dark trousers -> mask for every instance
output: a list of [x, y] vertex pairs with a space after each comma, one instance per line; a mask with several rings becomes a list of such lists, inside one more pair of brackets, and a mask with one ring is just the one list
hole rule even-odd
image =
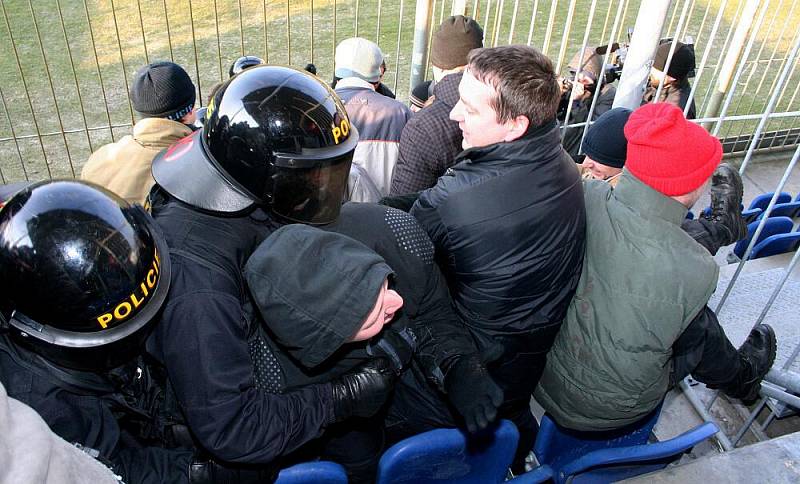
[[697, 380], [711, 387], [718, 388], [734, 381], [742, 368], [742, 364], [738, 352], [729, 341], [714, 312], [706, 306], [694, 319], [682, 334], [673, 344], [673, 368], [670, 381], [674, 385], [690, 374]]
[[729, 235], [726, 229], [722, 228], [719, 224], [713, 223], [707, 220], [701, 218], [692, 220], [684, 220], [680, 227], [697, 242], [707, 249], [711, 255], [715, 255], [721, 247], [730, 243], [728, 239]]
[[[538, 432], [538, 424], [530, 409], [530, 400], [545, 367], [547, 354], [560, 328], [560, 324], [553, 324], [524, 333], [505, 336], [495, 335], [493, 339], [504, 347], [501, 357], [487, 366], [496, 383], [503, 389], [505, 398], [498, 417], [511, 420], [519, 429], [520, 439], [512, 467], [517, 473], [524, 465], [524, 459], [532, 449]], [[446, 396], [438, 394], [433, 386], [424, 382], [422, 376], [406, 372], [402, 382], [398, 386], [386, 421], [387, 438], [389, 445], [405, 438], [436, 428], [455, 427], [460, 420], [455, 409], [445, 403]]]

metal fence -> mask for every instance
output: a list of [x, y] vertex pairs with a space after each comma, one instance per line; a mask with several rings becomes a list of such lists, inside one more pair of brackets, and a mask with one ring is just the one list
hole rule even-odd
[[[137, 68], [156, 59], [170, 59], [186, 67], [196, 82], [199, 104], [204, 104], [211, 88], [226, 77], [229, 63], [242, 54], [258, 55], [270, 62], [301, 66], [313, 61], [323, 79], [332, 79], [335, 43], [354, 34], [376, 40], [389, 60], [386, 82], [405, 100], [409, 91], [416, 14], [422, 9], [428, 41], [432, 29], [454, 10], [475, 17], [484, 27], [486, 46], [520, 42], [536, 46], [549, 55], [564, 74], [568, 60], [582, 45], [595, 46], [612, 42], [625, 42], [640, 10], [651, 8], [647, 0], [476, 0], [303, 0], [291, 1], [211, 0], [1, 0], [0, 11], [0, 181], [76, 176], [92, 150], [129, 132], [136, 117], [128, 99], [129, 81]], [[661, 36], [693, 40], [699, 60], [693, 95], [700, 113], [706, 113], [717, 84], [724, 76], [724, 55], [741, 42], [744, 50], [719, 113], [711, 112], [713, 128], [721, 137], [735, 137], [748, 143], [772, 94], [778, 93], [763, 131], [780, 131], [786, 135], [769, 137], [772, 148], [796, 145], [799, 133], [791, 130], [800, 110], [798, 61], [788, 54], [796, 38], [800, 9], [792, 0], [673, 0]], [[753, 27], [737, 38], [737, 25], [752, 17]], [[777, 89], [779, 74], [788, 65], [786, 81]]]

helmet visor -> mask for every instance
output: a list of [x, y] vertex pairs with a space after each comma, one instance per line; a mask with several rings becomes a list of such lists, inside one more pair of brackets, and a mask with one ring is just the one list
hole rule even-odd
[[282, 217], [291, 221], [309, 224], [326, 224], [335, 221], [339, 214], [347, 184], [353, 153], [352, 151], [341, 156], [319, 162], [312, 167], [294, 168], [276, 165], [275, 167], [272, 203], [272, 211]]

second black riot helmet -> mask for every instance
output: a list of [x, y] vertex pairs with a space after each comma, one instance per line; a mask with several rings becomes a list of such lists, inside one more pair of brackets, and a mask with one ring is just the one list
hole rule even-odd
[[356, 129], [350, 125], [344, 106], [334, 91], [318, 78], [303, 71], [281, 66], [257, 66], [244, 71], [221, 87], [208, 106], [207, 119], [203, 129], [180, 141], [158, 155], [153, 163], [153, 175], [157, 183], [170, 194], [183, 202], [208, 211], [228, 213], [243, 211], [255, 205], [262, 205], [287, 220], [315, 224], [324, 224], [335, 220], [338, 215], [358, 137]]

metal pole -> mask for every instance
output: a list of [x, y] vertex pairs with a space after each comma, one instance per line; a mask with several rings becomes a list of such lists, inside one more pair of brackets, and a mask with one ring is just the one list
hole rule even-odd
[[[662, 93], [668, 71], [671, 64], [674, 53], [678, 42], [672, 41], [670, 47], [663, 71], [660, 76], [659, 83], [654, 97], [653, 102], [658, 102]], [[690, 0], [685, 0], [673, 38], [677, 40], [678, 38], [678, 34], [682, 29], [687, 17], [687, 13], [690, 2]]]
[[542, 48], [542, 53], [546, 55], [549, 48], [550, 43], [554, 25], [558, 4], [558, 0], [552, 0], [549, 14], [548, 21]]
[[530, 46], [532, 41], [535, 23], [536, 18], [538, 9], [539, 0], [534, 0], [530, 23], [529, 27], [529, 31], [527, 41], [527, 45]]
[[686, 116], [691, 106], [695, 96], [696, 90], [700, 84], [700, 78], [703, 74], [713, 44], [728, 0], [723, 0], [709, 36], [706, 48], [703, 54], [701, 62], [689, 96], [684, 109], [684, 116]]
[[412, 53], [410, 83], [411, 89], [425, 79], [425, 67], [427, 64], [428, 41], [431, 30], [430, 24], [433, 4], [432, 0], [416, 0], [416, 6], [413, 49]]
[[[717, 117], [720, 112], [721, 103], [725, 95], [728, 90], [733, 73], [743, 49], [747, 35], [756, 16], [756, 12], [759, 6], [760, 0], [748, 0], [741, 16], [732, 40], [726, 51], [721, 70], [717, 79], [716, 88], [709, 99], [706, 110], [703, 117]], [[711, 126], [703, 126], [708, 130]]]
[[633, 35], [613, 105], [613, 107], [625, 107], [631, 109], [635, 109], [640, 106], [645, 89], [645, 85], [649, 77], [652, 61], [666, 18], [670, 2], [659, 0], [643, 0], [638, 12]]
[[[570, 0], [568, 7], [568, 11], [563, 31], [559, 53], [557, 58], [556, 69], [555, 68], [556, 73], [560, 73], [566, 52], [567, 45], [569, 42], [569, 37], [572, 25], [572, 21], [574, 14], [577, 1], [575, 0]], [[585, 52], [585, 45], [584, 48], [581, 52]], [[598, 78], [598, 86], [600, 80]]]
[[[702, 403], [687, 382], [685, 377], [679, 384], [685, 395], [691, 404], [702, 418], [706, 421], [714, 422], [713, 418], [707, 411]], [[721, 429], [715, 436], [715, 438], [726, 451], [732, 450], [735, 447]]]
[[[455, 16], [456, 15], [466, 15], [466, 0], [454, 0], [452, 4], [451, 11], [451, 15]], [[476, 3], [477, 5], [477, 0]]]

